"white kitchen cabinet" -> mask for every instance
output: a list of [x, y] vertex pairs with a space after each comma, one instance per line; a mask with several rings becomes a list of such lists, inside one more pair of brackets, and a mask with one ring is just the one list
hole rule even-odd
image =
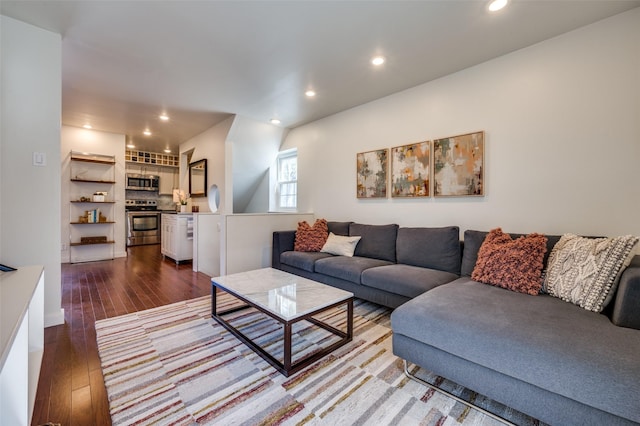
[[126, 174], [136, 174], [145, 176], [148, 175], [158, 175], [158, 166], [152, 165], [139, 164], [131, 163], [126, 163]]
[[160, 166], [158, 171], [159, 181], [159, 195], [172, 195], [174, 189], [178, 189], [178, 169], [174, 167], [168, 167]]
[[161, 247], [161, 252], [164, 257], [168, 257], [172, 259], [177, 263], [187, 260], [192, 260], [193, 256], [193, 214], [162, 214]]
[[144, 174], [144, 170], [143, 170], [145, 166], [143, 165], [138, 164], [126, 163], [126, 173], [129, 174], [137, 174], [142, 175]]

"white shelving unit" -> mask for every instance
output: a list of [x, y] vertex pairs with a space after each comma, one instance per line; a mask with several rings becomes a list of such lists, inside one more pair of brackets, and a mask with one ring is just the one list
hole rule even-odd
[[0, 272], [0, 347], [2, 351], [0, 360], [0, 425], [30, 425], [32, 416], [44, 349], [44, 275], [42, 266], [27, 266], [12, 272]]
[[[72, 151], [70, 155], [70, 179], [71, 187], [69, 193], [69, 239], [70, 263], [89, 261], [114, 259], [114, 226], [115, 202], [113, 198], [115, 181], [115, 156]], [[95, 192], [107, 192], [106, 197], [94, 196]], [[93, 219], [91, 212], [98, 211]]]

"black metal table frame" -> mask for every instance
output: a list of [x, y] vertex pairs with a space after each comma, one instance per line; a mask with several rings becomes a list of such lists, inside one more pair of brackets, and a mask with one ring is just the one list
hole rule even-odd
[[[329, 353], [351, 341], [353, 337], [353, 297], [318, 309], [289, 321], [279, 317], [255, 304], [241, 295], [227, 289], [216, 283], [212, 283], [212, 317], [220, 324], [259, 355], [282, 374], [287, 377], [301, 370]], [[284, 337], [284, 351], [283, 362], [281, 362], [224, 319], [222, 315], [233, 313], [248, 308], [253, 308], [267, 315], [283, 325]], [[292, 362], [292, 330], [294, 323], [305, 320], [330, 332], [340, 337], [341, 339], [319, 351]], [[312, 317], [323, 312], [345, 304], [347, 305], [347, 331], [345, 332], [321, 321]], [[217, 311], [217, 288], [246, 303], [246, 305], [237, 306], [223, 311]]]

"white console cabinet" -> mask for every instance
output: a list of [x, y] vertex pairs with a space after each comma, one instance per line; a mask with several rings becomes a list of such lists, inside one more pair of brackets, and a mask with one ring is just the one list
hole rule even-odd
[[187, 260], [192, 260], [193, 256], [193, 214], [162, 214], [161, 247], [161, 252], [164, 257], [168, 257], [172, 259], [177, 263]]
[[0, 272], [0, 343], [2, 352], [0, 366], [0, 425], [30, 425], [34, 406], [44, 347], [44, 276], [42, 266], [27, 266], [11, 272]]

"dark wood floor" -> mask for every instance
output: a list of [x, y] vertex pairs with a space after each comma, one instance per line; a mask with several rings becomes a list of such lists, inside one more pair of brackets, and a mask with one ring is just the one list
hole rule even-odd
[[108, 404], [96, 344], [95, 321], [198, 297], [210, 294], [210, 278], [202, 273], [194, 273], [190, 263], [177, 265], [169, 259], [162, 260], [159, 244], [128, 248], [129, 257], [106, 261], [62, 265], [62, 307], [65, 313], [65, 324], [45, 329], [45, 347], [34, 411], [32, 425], [41, 425], [48, 422], [59, 423], [64, 426], [111, 425]]

